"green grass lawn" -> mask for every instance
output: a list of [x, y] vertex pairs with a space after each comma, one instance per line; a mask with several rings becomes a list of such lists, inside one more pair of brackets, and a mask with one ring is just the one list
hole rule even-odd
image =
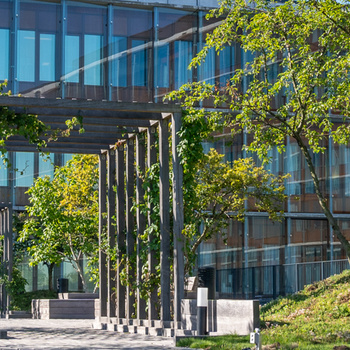
[[[262, 345], [278, 345], [268, 349], [275, 349], [330, 350], [336, 345], [346, 345], [350, 347], [350, 271], [348, 270], [340, 274], [305, 287], [302, 291], [290, 296], [279, 298], [263, 306], [260, 310]], [[233, 335], [210, 337], [202, 340], [193, 338], [182, 339], [178, 342], [178, 346], [211, 350], [241, 350], [245, 348], [253, 348], [253, 344], [249, 344], [249, 337], [241, 337]]]

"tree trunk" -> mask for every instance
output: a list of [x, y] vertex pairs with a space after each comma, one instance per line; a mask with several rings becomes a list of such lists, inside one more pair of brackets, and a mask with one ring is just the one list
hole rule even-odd
[[78, 273], [81, 279], [83, 287], [84, 292], [87, 292], [87, 287], [84, 274], [79, 262], [79, 258], [78, 260], [74, 260], [74, 265], [73, 265]]
[[50, 264], [48, 263], [47, 265], [48, 269], [48, 273], [49, 289], [50, 291], [54, 291], [53, 284], [53, 271], [55, 264], [56, 263], [52, 263]]
[[320, 189], [320, 185], [319, 181], [309, 150], [303, 142], [300, 136], [295, 138], [305, 158], [312, 177], [315, 188], [316, 194], [320, 205], [327, 219], [329, 224], [332, 228], [337, 237], [346, 253], [348, 260], [350, 264], [350, 244], [349, 242], [342, 233], [338, 224], [336, 220], [330, 210], [325, 199], [323, 194]]

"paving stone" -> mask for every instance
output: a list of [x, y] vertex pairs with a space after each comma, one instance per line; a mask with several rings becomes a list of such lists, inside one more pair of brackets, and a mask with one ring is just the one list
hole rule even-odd
[[0, 349], [35, 350], [45, 349], [50, 350], [68, 349], [75, 350], [79, 349], [104, 350], [120, 349], [127, 350], [160, 350], [175, 349], [173, 339], [148, 335], [125, 333], [110, 332], [92, 328], [93, 320], [70, 320], [62, 319], [50, 320], [18, 319], [0, 319], [0, 331], [7, 331], [7, 339], [1, 339], [0, 344]]

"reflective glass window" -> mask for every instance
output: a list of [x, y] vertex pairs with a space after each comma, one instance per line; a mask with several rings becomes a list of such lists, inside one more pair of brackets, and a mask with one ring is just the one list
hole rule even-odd
[[20, 1], [19, 7], [19, 11], [17, 59], [17, 70], [18, 90], [23, 96], [34, 97], [45, 97], [54, 98], [60, 96], [60, 91], [59, 84], [52, 84], [59, 79], [58, 59], [59, 55], [58, 48], [58, 38], [60, 5], [53, 3], [34, 1]]
[[215, 82], [215, 63], [216, 53], [214, 48], [210, 48], [212, 49], [209, 49], [206, 57], [205, 56], [205, 61], [200, 65], [199, 69], [200, 75], [199, 79], [204, 82], [208, 84], [214, 84]]
[[99, 35], [85, 35], [84, 40], [84, 63], [85, 67], [84, 72], [84, 81], [85, 85], [98, 85], [98, 86], [102, 84], [102, 55], [103, 41], [103, 37]]
[[249, 266], [276, 265], [280, 265], [280, 252], [282, 244], [282, 224], [274, 223], [266, 217], [250, 217], [248, 220], [247, 253], [247, 257]]
[[104, 51], [107, 23], [107, 7], [69, 2], [67, 8], [67, 33], [65, 39], [65, 70], [64, 74], [65, 78], [64, 93], [66, 98], [102, 99], [106, 98], [106, 90], [104, 87], [105, 81], [103, 72], [104, 60]]
[[65, 82], [78, 83], [79, 81], [79, 36], [67, 35], [65, 38]]
[[12, 2], [0, 0], [0, 53], [1, 51], [0, 60], [0, 80], [10, 79], [9, 72], [9, 55], [10, 33], [11, 17], [12, 19], [11, 12]]
[[168, 88], [169, 86], [169, 44], [162, 44], [164, 45], [159, 45], [157, 48], [157, 57], [156, 78], [156, 85], [159, 89], [159, 87]]
[[0, 53], [1, 51], [0, 60], [0, 80], [10, 79], [9, 78], [9, 29], [4, 29], [0, 28]]
[[146, 41], [142, 40], [132, 40], [132, 86], [147, 86], [147, 63], [146, 52], [145, 47]]
[[291, 220], [291, 230], [292, 234], [290, 237], [290, 244], [286, 252], [286, 259], [287, 263], [292, 263], [311, 262], [325, 260], [327, 259], [327, 250], [329, 247], [329, 227], [326, 220], [318, 220]]
[[111, 62], [111, 76], [112, 86], [117, 87], [127, 87], [127, 38], [123, 37], [113, 36], [111, 44], [112, 48], [112, 54], [110, 58]]
[[54, 171], [54, 165], [53, 163], [54, 157], [53, 153], [52, 155], [48, 156], [39, 156], [39, 176], [48, 176], [53, 177]]
[[188, 82], [192, 81], [193, 72], [187, 68], [193, 57], [193, 47], [196, 40], [197, 21], [194, 14], [189, 12], [171, 9], [160, 8], [156, 10], [155, 21], [159, 21], [155, 25], [157, 32], [157, 40], [155, 43], [155, 68], [154, 77], [157, 97], [160, 98], [169, 91], [175, 89]]
[[331, 171], [330, 175], [332, 183], [332, 189], [333, 209], [335, 213], [348, 213], [350, 205], [350, 149], [349, 145], [343, 145], [333, 144], [331, 157], [332, 161]]
[[153, 26], [152, 11], [128, 8], [113, 7], [113, 26], [112, 41], [109, 48], [109, 64], [112, 87], [111, 92], [111, 100], [148, 102], [152, 100], [151, 56], [153, 32]]
[[191, 61], [193, 57], [193, 43], [190, 41], [176, 41], [175, 44], [175, 89], [179, 88], [184, 84], [192, 81], [192, 71], [188, 68]]
[[73, 158], [73, 154], [64, 154], [63, 157], [63, 165], [64, 165], [70, 160]]
[[8, 169], [4, 163], [3, 165], [1, 158], [0, 160], [0, 186], [3, 187], [8, 185]]
[[225, 47], [225, 49], [220, 52], [219, 56], [220, 72], [219, 81], [221, 86], [223, 86], [227, 84], [234, 73], [234, 68], [233, 68], [235, 57], [235, 50], [234, 46], [230, 47]]
[[55, 58], [56, 36], [53, 34], [40, 34], [40, 77], [39, 77], [41, 81], [55, 81]]
[[16, 179], [16, 186], [19, 187], [29, 187], [33, 184], [34, 176], [34, 153], [28, 152], [17, 152], [16, 155], [16, 166], [17, 172], [15, 173]]
[[25, 82], [35, 82], [35, 32], [26, 30], [18, 30], [18, 57], [17, 64], [18, 80]]

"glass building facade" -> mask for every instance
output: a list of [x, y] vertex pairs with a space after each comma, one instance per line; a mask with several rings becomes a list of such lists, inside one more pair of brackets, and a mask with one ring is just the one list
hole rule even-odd
[[[242, 68], [249, 59], [249, 53], [242, 52], [239, 46], [228, 47], [218, 55], [211, 49], [204, 63], [194, 70], [188, 70], [188, 64], [194, 56], [204, 45], [206, 34], [216, 26], [215, 20], [205, 21], [206, 8], [197, 7], [200, 1], [205, 6], [214, 6], [216, 1], [206, 0], [189, 0], [185, 8], [182, 1], [160, 1], [154, 6], [148, 1], [115, 1], [111, 4], [97, 0], [92, 3], [68, 1], [0, 0], [0, 81], [8, 80], [7, 90], [11, 90], [13, 94], [39, 98], [84, 99], [129, 102], [163, 103], [163, 96], [168, 92], [178, 88], [184, 83], [201, 80], [223, 86], [238, 67]], [[291, 177], [285, 182], [288, 200], [285, 206], [285, 220], [281, 223], [272, 223], [264, 213], [249, 212], [244, 223], [231, 222], [222, 239], [222, 233], [200, 247], [198, 266], [214, 266], [217, 272], [216, 287], [221, 296], [242, 298], [255, 297], [267, 298], [296, 291], [307, 284], [349, 267], [345, 255], [321, 211], [305, 161], [294, 141], [286, 139], [286, 153], [271, 152], [272, 161], [268, 168], [275, 174], [290, 173]], [[325, 154], [314, 154], [314, 161], [331, 209], [337, 218], [346, 236], [350, 240], [350, 146], [336, 146], [329, 140]], [[52, 174], [54, 165], [64, 164], [70, 156], [61, 154], [51, 155], [49, 162], [44, 162], [38, 154], [22, 152], [8, 154], [11, 161], [19, 171], [0, 168], [0, 191], [1, 201], [12, 201], [16, 210], [23, 210], [28, 201], [25, 193], [37, 175]], [[224, 154], [227, 162], [245, 156], [241, 146], [249, 142], [249, 137], [243, 133], [232, 139], [230, 135], [211, 144], [203, 144], [206, 149], [213, 147]]]

